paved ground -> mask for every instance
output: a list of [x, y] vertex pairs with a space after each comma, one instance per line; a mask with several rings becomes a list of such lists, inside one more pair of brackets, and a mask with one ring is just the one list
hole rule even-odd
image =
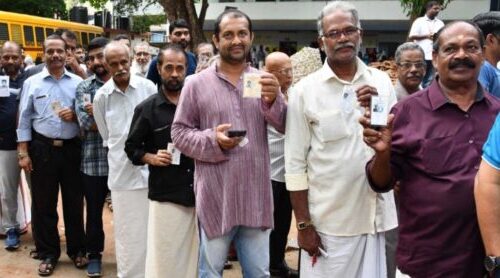
[[[0, 250], [0, 278], [8, 278], [12, 277], [19, 278], [38, 277], [37, 272], [39, 261], [29, 258], [29, 251], [35, 246], [32, 238], [30, 228], [28, 233], [22, 236], [22, 244], [18, 251], [13, 252], [9, 252], [3, 249], [3, 241], [0, 245], [2, 247]], [[104, 222], [106, 238], [105, 249], [103, 256], [103, 277], [116, 277], [116, 268], [115, 253], [113, 235], [113, 228], [112, 213], [105, 207], [104, 216]], [[64, 252], [61, 257], [54, 273], [51, 277], [69, 278], [78, 277], [86, 277], [86, 272], [75, 268], [71, 261]], [[233, 262], [233, 269], [224, 272], [224, 278], [233, 278], [242, 277], [241, 272], [241, 268], [237, 262]], [[297, 268], [297, 263], [298, 251], [290, 251], [286, 253], [286, 260], [290, 266]], [[65, 250], [64, 224], [61, 220], [58, 226], [62, 244], [62, 250]], [[288, 238], [296, 238], [296, 230], [293, 228]], [[60, 212], [60, 220], [63, 215]], [[295, 228], [295, 223], [291, 226]]]

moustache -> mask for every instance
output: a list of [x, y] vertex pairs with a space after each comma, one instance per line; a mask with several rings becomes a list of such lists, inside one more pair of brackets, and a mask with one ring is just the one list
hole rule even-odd
[[355, 44], [350, 42], [345, 42], [347, 43], [338, 44], [335, 46], [333, 50], [336, 51], [343, 48], [348, 48], [355, 49]]
[[123, 71], [119, 71], [113, 74], [115, 75], [112, 76], [117, 76], [121, 75], [126, 74], [129, 72], [125, 70], [121, 70]]
[[464, 66], [471, 69], [474, 69], [476, 66], [474, 62], [467, 58], [464, 59], [456, 60], [451, 61], [448, 66], [449, 69], [454, 69], [461, 66]]

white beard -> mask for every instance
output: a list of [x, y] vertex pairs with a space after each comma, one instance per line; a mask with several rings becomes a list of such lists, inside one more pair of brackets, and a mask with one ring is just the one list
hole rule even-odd
[[150, 63], [151, 61], [144, 65], [142, 65], [138, 63], [134, 60], [131, 67], [131, 73], [139, 75], [145, 77], [149, 69]]

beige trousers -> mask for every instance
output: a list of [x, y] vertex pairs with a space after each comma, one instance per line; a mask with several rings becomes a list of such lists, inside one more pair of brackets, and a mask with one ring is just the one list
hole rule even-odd
[[147, 239], [146, 273], [146, 278], [163, 278], [167, 277], [186, 278], [193, 278], [197, 277], [198, 269], [198, 258], [199, 236], [197, 224], [197, 220], [194, 207], [188, 207], [168, 202], [149, 201], [148, 241]]

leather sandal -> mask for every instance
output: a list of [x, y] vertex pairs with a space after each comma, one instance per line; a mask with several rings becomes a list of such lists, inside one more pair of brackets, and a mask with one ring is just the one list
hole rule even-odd
[[72, 260], [75, 267], [79, 269], [82, 269], [86, 267], [88, 263], [88, 260], [86, 256], [83, 252], [79, 251], [76, 255], [71, 256], [71, 260]]
[[46, 258], [45, 260], [44, 258], [40, 264], [39, 263], [38, 274], [41, 276], [48, 276], [52, 275], [54, 271], [57, 264], [57, 259], [53, 258]]

